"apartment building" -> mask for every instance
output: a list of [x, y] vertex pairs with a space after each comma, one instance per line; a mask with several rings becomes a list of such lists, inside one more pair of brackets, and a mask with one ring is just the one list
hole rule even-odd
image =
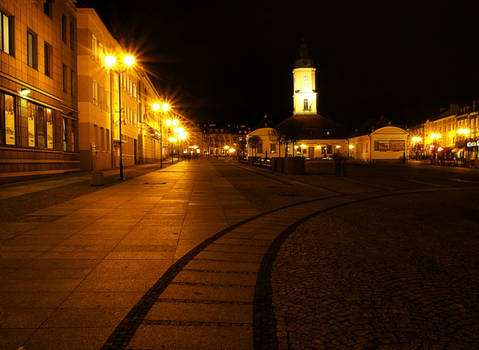
[[[79, 48], [78, 53], [79, 79], [80, 141], [79, 145], [81, 160], [81, 169], [86, 170], [98, 170], [118, 167], [120, 158], [120, 141], [122, 145], [123, 165], [128, 166], [140, 163], [153, 162], [160, 159], [161, 130], [164, 134], [163, 140], [167, 140], [167, 135], [160, 125], [159, 118], [164, 118], [163, 114], [154, 112], [151, 107], [154, 102], [160, 101], [160, 97], [148, 76], [140, 67], [133, 67], [120, 71], [106, 67], [104, 59], [106, 55], [114, 55], [120, 60], [125, 52], [118, 42], [110, 33], [93, 8], [78, 8], [78, 36]], [[120, 139], [120, 109], [119, 104], [121, 92], [121, 142]], [[167, 153], [167, 147], [164, 147], [164, 157]], [[119, 79], [121, 73], [121, 86], [119, 86]]]
[[0, 4], [0, 165], [0, 179], [22, 176], [33, 176], [79, 170], [80, 164], [78, 149], [77, 55], [76, 9], [74, 0], [61, 1], [3, 0]]

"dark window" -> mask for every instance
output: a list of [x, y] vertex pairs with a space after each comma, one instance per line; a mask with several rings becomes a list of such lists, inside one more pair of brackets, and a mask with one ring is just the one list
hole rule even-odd
[[36, 69], [37, 67], [37, 36], [33, 31], [29, 30], [27, 30], [27, 64], [31, 67]]
[[45, 14], [51, 18], [52, 18], [52, 4], [53, 0], [45, 0], [45, 1], [43, 5], [43, 10]]
[[67, 66], [64, 64], [63, 63], [62, 70], [62, 81], [63, 91], [66, 92], [68, 91], [67, 86]]
[[67, 19], [65, 15], [62, 15], [62, 41], [66, 43], [67, 41]]
[[71, 70], [70, 73], [70, 81], [71, 85], [70, 88], [71, 92], [71, 96], [73, 96], [74, 98], [75, 95], [76, 79], [75, 80], [76, 75], [74, 74], [76, 74], [74, 70]]
[[46, 41], [44, 44], [44, 69], [45, 75], [49, 76], [50, 78], [52, 75], [52, 47]]
[[75, 49], [76, 35], [76, 24], [74, 20], [72, 19], [70, 19], [70, 47], [73, 51]]
[[13, 17], [7, 15], [1, 11], [0, 12], [0, 50], [8, 54], [13, 54], [13, 46], [14, 42], [13, 37], [14, 32], [13, 21]]
[[303, 103], [304, 101], [303, 111], [309, 111], [308, 99], [304, 99]]

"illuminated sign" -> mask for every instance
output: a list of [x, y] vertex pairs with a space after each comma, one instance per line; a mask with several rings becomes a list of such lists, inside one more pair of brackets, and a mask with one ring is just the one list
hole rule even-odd
[[469, 147], [474, 147], [479, 146], [479, 140], [475, 141], [473, 141], [467, 142], [466, 146]]

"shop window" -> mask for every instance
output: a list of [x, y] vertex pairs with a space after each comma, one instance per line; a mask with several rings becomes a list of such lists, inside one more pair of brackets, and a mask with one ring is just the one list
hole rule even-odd
[[37, 36], [34, 32], [29, 29], [27, 31], [27, 64], [31, 67], [36, 69], [37, 67]]
[[28, 143], [28, 147], [35, 147], [36, 145], [35, 139], [36, 135], [36, 127], [35, 123], [36, 115], [36, 106], [32, 103], [28, 102], [27, 105], [27, 127]]
[[63, 151], [65, 151], [65, 153], [68, 149], [68, 144], [67, 123], [67, 119], [65, 118], [63, 118], [62, 123], [62, 135], [63, 147]]
[[277, 145], [274, 143], [273, 142], [270, 146], [270, 153], [276, 153]]
[[54, 142], [53, 131], [53, 113], [52, 109], [48, 108], [45, 109], [46, 123], [47, 145], [48, 150], [49, 149], [53, 149]]
[[13, 20], [13, 16], [8, 16], [7, 14], [0, 10], [0, 50], [8, 54], [13, 54], [13, 47], [14, 41], [13, 37], [14, 31]]
[[37, 111], [37, 147], [42, 148], [46, 148], [46, 124], [45, 111], [44, 107], [37, 106]]
[[15, 106], [15, 100], [14, 96], [8, 95], [4, 95], [4, 116], [5, 144], [10, 145], [16, 145], [16, 129]]

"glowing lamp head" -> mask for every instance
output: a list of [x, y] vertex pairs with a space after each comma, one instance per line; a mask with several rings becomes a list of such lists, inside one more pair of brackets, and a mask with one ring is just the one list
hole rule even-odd
[[230, 149], [230, 146], [226, 145], [224, 147], [225, 151], [226, 150]]
[[422, 140], [422, 139], [423, 138], [416, 136], [412, 138], [412, 141], [416, 143], [419, 142], [423, 141]]
[[304, 144], [301, 144], [301, 148], [304, 149], [308, 147]]
[[105, 66], [108, 68], [113, 68], [116, 64], [116, 57], [111, 55], [106, 55], [104, 59]]
[[123, 63], [128, 67], [132, 67], [135, 63], [135, 58], [133, 56], [129, 55], [125, 55], [123, 58]]
[[349, 145], [349, 149], [352, 149], [350, 150], [354, 149], [354, 145]]
[[235, 148], [231, 148], [227, 151], [230, 153], [233, 153], [237, 150]]
[[24, 88], [19, 91], [19, 92], [21, 96], [28, 96], [31, 92], [31, 90]]
[[153, 111], [155, 111], [155, 112], [160, 110], [160, 105], [158, 103], [154, 103], [152, 106]]
[[340, 145], [336, 145], [336, 149], [338, 149], [342, 147]]
[[188, 137], [188, 133], [183, 131], [184, 132], [180, 132], [178, 136], [179, 141], [180, 140], [184, 140]]
[[445, 149], [442, 147], [438, 147], [437, 151], [440, 152], [441, 152]]
[[171, 108], [171, 106], [167, 103], [163, 103], [161, 106], [162, 110], [165, 112], [169, 111]]

